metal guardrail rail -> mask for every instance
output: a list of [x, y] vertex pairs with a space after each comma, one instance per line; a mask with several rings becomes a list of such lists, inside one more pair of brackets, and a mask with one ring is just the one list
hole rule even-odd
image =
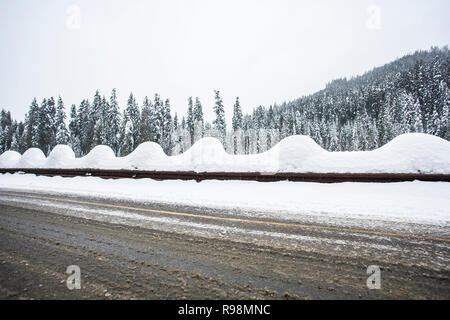
[[149, 178], [157, 180], [195, 180], [199, 182], [205, 180], [237, 180], [266, 182], [285, 181], [297, 181], [326, 183], [349, 182], [399, 182], [419, 180], [422, 181], [439, 181], [450, 182], [450, 174], [432, 174], [410, 173], [282, 173], [278, 172], [274, 173], [244, 172], [201, 172], [199, 173], [191, 171], [155, 171], [133, 170], [115, 170], [93, 169], [58, 169], [26, 168], [0, 168], [0, 173], [23, 173], [47, 176], [61, 176], [65, 177], [88, 176], [98, 177], [110, 179], [131, 178], [136, 179], [145, 178]]

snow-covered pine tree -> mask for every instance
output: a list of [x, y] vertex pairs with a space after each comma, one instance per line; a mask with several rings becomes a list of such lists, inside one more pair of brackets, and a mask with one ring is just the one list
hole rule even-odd
[[339, 151], [339, 141], [336, 122], [332, 122], [329, 129], [330, 143], [329, 150], [332, 151]]
[[80, 157], [82, 153], [81, 151], [80, 132], [79, 121], [76, 106], [74, 103], [71, 107], [70, 118], [69, 126], [70, 138], [70, 145], [76, 156]]
[[151, 141], [152, 137], [151, 133], [152, 129], [151, 127], [152, 125], [151, 119], [152, 117], [152, 104], [150, 100], [146, 95], [143, 101], [143, 104], [141, 113], [140, 128], [140, 138], [141, 142]]
[[449, 103], [448, 103], [444, 106], [441, 119], [441, 126], [440, 130], [439, 135], [445, 139], [450, 140], [450, 110]]
[[152, 137], [151, 141], [152, 141], [156, 143], [161, 144], [162, 134], [162, 125], [163, 103], [159, 95], [160, 94], [155, 94], [155, 96], [150, 118], [151, 118], [151, 127]]
[[119, 133], [119, 137], [120, 145], [118, 153], [119, 156], [123, 156], [127, 155], [124, 152], [126, 135], [127, 123], [127, 117], [126, 110], [123, 110], [121, 118], [121, 121]]
[[217, 90], [215, 90], [215, 106], [214, 104], [215, 119], [213, 122], [214, 129], [218, 132], [219, 139], [222, 143], [224, 147], [224, 149], [226, 149], [226, 145], [225, 141], [226, 137], [226, 127], [225, 112], [222, 99], [220, 96], [220, 92]]
[[91, 142], [91, 148], [97, 145], [102, 144], [101, 137], [102, 139], [102, 133], [103, 129], [102, 124], [102, 114], [103, 108], [102, 99], [98, 90], [97, 90], [94, 96], [93, 102], [91, 106], [89, 115], [88, 120], [89, 118], [88, 138]]
[[93, 145], [92, 136], [90, 135], [91, 125], [91, 121], [90, 117], [91, 111], [90, 112], [91, 106], [89, 100], [85, 99], [81, 103], [78, 109], [77, 118], [77, 125], [79, 130], [80, 152], [80, 156], [86, 155], [92, 149]]
[[61, 96], [59, 96], [57, 104], [56, 117], [55, 123], [56, 129], [56, 144], [68, 144], [70, 140], [69, 132], [68, 132], [65, 121], [66, 118], [66, 114], [63, 102]]
[[242, 109], [240, 105], [239, 98], [240, 97], [236, 97], [236, 101], [234, 105], [233, 112], [232, 125], [233, 131], [238, 131], [236, 130], [242, 129], [242, 124], [243, 118]]
[[5, 151], [4, 140], [5, 139], [4, 136], [4, 131], [2, 127], [1, 126], [0, 124], [0, 153], [3, 153]]
[[162, 116], [163, 121], [162, 122], [162, 141], [161, 146], [167, 155], [171, 155], [171, 153], [173, 145], [172, 132], [173, 134], [172, 120], [170, 110], [170, 103], [169, 99], [166, 99], [164, 104]]
[[11, 117], [12, 122], [7, 131], [6, 132], [6, 136], [7, 146], [5, 146], [5, 151], [7, 150], [11, 150], [18, 151], [19, 145], [18, 146], [19, 141], [16, 139], [16, 135], [15, 134], [17, 130], [18, 124], [16, 120], [12, 120], [12, 118]]
[[37, 131], [36, 136], [37, 147], [41, 149], [47, 156], [56, 144], [56, 121], [55, 123], [56, 111], [55, 102], [52, 96], [50, 99], [44, 99], [39, 110]]
[[442, 79], [439, 84], [437, 91], [433, 114], [432, 118], [434, 130], [434, 134], [438, 136], [447, 138], [450, 130], [449, 125], [450, 121], [449, 116], [450, 92], [447, 83]]
[[94, 136], [93, 140], [95, 145], [110, 145], [108, 144], [107, 135], [107, 125], [106, 123], [108, 110], [109, 108], [109, 104], [106, 100], [105, 96], [100, 97], [100, 107], [98, 111], [98, 118], [94, 125]]
[[121, 116], [117, 99], [117, 93], [115, 87], [111, 93], [110, 99], [107, 105], [107, 110], [104, 121], [105, 125], [105, 134], [104, 139], [105, 143], [113, 149], [113, 150], [117, 157], [120, 153], [121, 143], [120, 136]]
[[186, 125], [190, 135], [191, 141], [191, 145], [193, 145], [195, 141], [194, 140], [194, 132], [195, 134], [194, 121], [193, 102], [193, 101], [192, 97], [189, 97], [188, 100], [188, 108]]
[[264, 107], [260, 106], [254, 110], [253, 113], [253, 127], [256, 131], [256, 153], [259, 153], [263, 151], [263, 147], [264, 143], [263, 142], [266, 138], [264, 134], [262, 134], [263, 128], [264, 130], [265, 120], [265, 116]]
[[204, 137], [204, 122], [202, 106], [200, 101], [198, 97], [196, 97], [195, 102], [194, 110], [193, 111], [194, 131], [194, 142]]
[[48, 109], [48, 115], [50, 127], [50, 133], [49, 131], [50, 137], [50, 143], [49, 145], [47, 154], [49, 154], [52, 149], [56, 146], [56, 135], [57, 131], [56, 120], [56, 112], [57, 112], [55, 99], [51, 96], [49, 100], [48, 98], [48, 105], [47, 103]]
[[18, 122], [14, 121], [14, 123], [12, 127], [15, 128], [13, 135], [11, 146], [11, 149], [20, 153], [24, 153], [26, 151], [25, 144], [25, 134], [24, 136], [25, 130], [25, 126], [23, 122], [16, 123]]
[[174, 131], [178, 130], [179, 126], [179, 122], [177, 113], [175, 112], [173, 123], [173, 129]]
[[269, 108], [268, 112], [267, 110], [266, 124], [266, 128], [269, 129], [275, 129], [275, 120], [274, 111], [272, 105]]
[[13, 134], [13, 129], [15, 129], [13, 126], [13, 122], [11, 117], [11, 113], [2, 109], [1, 113], [0, 122], [0, 154], [5, 151], [9, 150], [11, 147], [12, 140]]
[[140, 143], [139, 137], [140, 129], [140, 111], [135, 99], [131, 92], [127, 103], [127, 107], [124, 112], [124, 144], [122, 152], [123, 156], [127, 155], [133, 151]]
[[419, 103], [412, 95], [408, 93], [404, 90], [401, 90], [399, 97], [399, 105], [400, 103], [399, 109], [402, 110], [402, 132], [421, 132], [423, 131], [421, 118], [422, 119], [420, 107]]
[[392, 111], [391, 106], [389, 103], [385, 103], [382, 107], [382, 109], [379, 117], [377, 122], [377, 126], [379, 135], [379, 141], [378, 145], [381, 146], [389, 142], [393, 138], [393, 134], [394, 128], [393, 129]]
[[25, 123], [25, 149], [28, 149], [33, 147], [37, 147], [36, 140], [38, 122], [39, 114], [39, 106], [35, 97], [32, 102], [29, 110], [26, 116]]

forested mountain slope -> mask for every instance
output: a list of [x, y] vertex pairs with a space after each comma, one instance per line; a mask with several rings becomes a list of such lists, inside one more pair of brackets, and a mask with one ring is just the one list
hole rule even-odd
[[[284, 138], [293, 135], [306, 135], [311, 137], [321, 146], [330, 151], [372, 150], [385, 144], [400, 134], [410, 132], [423, 132], [450, 140], [449, 110], [450, 55], [447, 47], [441, 48], [434, 47], [427, 51], [417, 51], [355, 78], [334, 80], [317, 93], [277, 105], [256, 107], [251, 114], [243, 114], [238, 96], [233, 106], [223, 103], [219, 91], [215, 91], [215, 105], [207, 107], [214, 109], [215, 117], [210, 123], [203, 118], [203, 107], [199, 98], [188, 98], [186, 116], [179, 117], [176, 113], [172, 115], [170, 101], [155, 94], [153, 101], [146, 96], [141, 105], [131, 93], [126, 106], [119, 106], [115, 88], [108, 99], [97, 91], [92, 101], [85, 99], [77, 106], [72, 104], [68, 121], [62, 98], [45, 98], [40, 105], [34, 98], [23, 123], [13, 120], [9, 111], [2, 110], [0, 126], [0, 153], [9, 150], [23, 152], [32, 147], [40, 148], [47, 156], [57, 144], [69, 144], [77, 156], [85, 155], [98, 144], [109, 145], [117, 156], [130, 154], [142, 142], [151, 141], [159, 143], [167, 155], [182, 153], [204, 136], [213, 136], [220, 140], [228, 153], [259, 153], [269, 149]], [[225, 110], [233, 111], [231, 127], [225, 123]]]

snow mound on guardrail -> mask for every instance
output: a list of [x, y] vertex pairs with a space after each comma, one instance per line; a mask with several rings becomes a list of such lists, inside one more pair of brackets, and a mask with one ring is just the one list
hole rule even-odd
[[46, 161], [46, 166], [50, 168], [58, 168], [69, 167], [75, 163], [75, 155], [72, 149], [67, 145], [56, 145], [49, 155]]
[[178, 168], [183, 168], [180, 170], [201, 172], [204, 171], [222, 171], [229, 166], [229, 156], [224, 149], [222, 144], [218, 139], [211, 137], [206, 137], [195, 142], [185, 153], [171, 157], [171, 161], [170, 166], [172, 171]]
[[25, 152], [18, 161], [18, 167], [23, 168], [32, 168], [36, 167], [38, 168], [43, 167], [46, 161], [46, 158], [44, 154], [40, 149], [36, 148], [31, 148], [26, 151]]
[[81, 168], [107, 168], [109, 169], [117, 167], [118, 162], [113, 150], [109, 146], [103, 145], [98, 145], [93, 148], [88, 154], [81, 158], [77, 162], [77, 166]]
[[17, 152], [7, 151], [0, 156], [0, 167], [7, 168], [71, 168], [130, 169], [168, 171], [225, 172], [260, 172], [268, 174], [278, 172], [317, 173], [409, 173], [450, 174], [450, 142], [432, 135], [417, 133], [409, 133], [397, 137], [387, 144], [373, 151], [357, 152], [328, 152], [315, 143], [309, 136], [292, 136], [284, 139], [271, 149], [261, 154], [243, 155], [233, 155], [226, 152], [218, 139], [210, 137], [203, 138], [196, 142], [192, 147], [182, 154], [175, 156], [167, 156], [158, 144], [151, 142], [146, 142], [138, 146], [130, 155], [123, 157], [115, 157], [114, 153], [110, 147], [102, 145], [94, 148], [85, 157], [75, 158], [70, 147], [61, 145], [55, 147], [47, 159], [39, 149], [33, 148], [27, 150], [21, 157]]
[[390, 142], [378, 149], [370, 152], [369, 156], [373, 154], [373, 158], [379, 163], [381, 168], [387, 170], [407, 168], [412, 172], [441, 173], [450, 173], [450, 142], [435, 136], [419, 133], [411, 133], [398, 136]]
[[122, 158], [128, 169], [136, 169], [157, 170], [167, 164], [169, 158], [164, 152], [160, 145], [156, 143], [152, 142], [144, 142], [137, 147], [132, 153], [127, 156]]
[[450, 142], [435, 136], [419, 133], [411, 133], [401, 135], [395, 138], [390, 142], [376, 150], [364, 152], [327, 152], [323, 154], [315, 154], [307, 165], [308, 168], [297, 168], [304, 171], [307, 170], [314, 172], [314, 168], [319, 172], [329, 172], [344, 173], [348, 172], [357, 173], [419, 173], [450, 174]]
[[0, 155], [0, 167], [7, 167], [12, 163], [17, 163], [21, 157], [21, 154], [15, 151], [6, 151]]
[[291, 136], [284, 139], [267, 152], [273, 160], [271, 161], [278, 161], [278, 171], [293, 172], [300, 170], [301, 171], [310, 171], [314, 168], [318, 170], [321, 166], [321, 162], [330, 153], [321, 147], [311, 138], [308, 136], [295, 135], [297, 136]]

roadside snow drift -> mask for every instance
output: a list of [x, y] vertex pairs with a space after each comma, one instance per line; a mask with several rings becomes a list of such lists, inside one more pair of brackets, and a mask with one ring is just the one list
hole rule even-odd
[[46, 164], [50, 167], [61, 167], [65, 165], [69, 165], [73, 163], [75, 160], [75, 155], [73, 151], [69, 146], [65, 145], [57, 145], [51, 152], [47, 159]]
[[[195, 206], [222, 209], [224, 214], [232, 214], [239, 210], [242, 214], [257, 217], [269, 217], [279, 219], [291, 219], [303, 221], [308, 217], [315, 220], [330, 223], [332, 218], [346, 219], [342, 223], [348, 227], [350, 218], [357, 219], [355, 227], [360, 228], [365, 225], [370, 228], [383, 221], [397, 221], [400, 225], [406, 222], [421, 223], [440, 226], [447, 229], [447, 236], [450, 229], [450, 183], [442, 182], [425, 182], [421, 181], [394, 183], [349, 183], [325, 184], [287, 181], [262, 183], [254, 181], [224, 181], [210, 180], [201, 182], [174, 180], [159, 181], [148, 179], [104, 179], [96, 177], [77, 177], [71, 178], [38, 176], [30, 174], [2, 174], [0, 178], [1, 191], [40, 192], [63, 195], [76, 195], [137, 202]], [[111, 207], [108, 214], [113, 214]]]
[[7, 151], [0, 155], [0, 167], [7, 167], [11, 166], [12, 163], [13, 167], [19, 160], [21, 157], [20, 153], [19, 153], [15, 151]]
[[309, 136], [292, 136], [284, 139], [271, 149], [261, 154], [245, 155], [233, 155], [226, 152], [219, 140], [209, 137], [199, 140], [183, 154], [175, 156], [167, 156], [158, 144], [151, 142], [146, 142], [137, 147], [131, 154], [125, 157], [115, 157], [114, 152], [107, 146], [96, 146], [90, 153], [83, 157], [77, 159], [69, 146], [57, 145], [46, 159], [41, 150], [34, 148], [28, 150], [21, 156], [15, 151], [7, 151], [0, 156], [0, 168], [75, 168], [126, 169], [172, 171], [218, 172], [247, 172], [344, 173], [419, 173], [450, 174], [450, 142], [432, 135], [417, 133], [410, 133], [399, 136], [380, 148], [372, 151], [358, 152], [328, 152], [315, 143]]

